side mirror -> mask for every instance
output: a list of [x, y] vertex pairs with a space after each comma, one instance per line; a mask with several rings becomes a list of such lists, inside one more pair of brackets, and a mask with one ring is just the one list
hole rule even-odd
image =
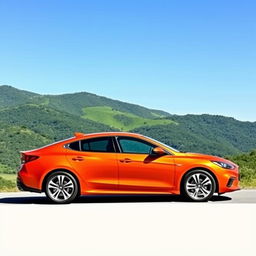
[[158, 155], [163, 155], [167, 153], [160, 147], [155, 147], [152, 151], [152, 153]]

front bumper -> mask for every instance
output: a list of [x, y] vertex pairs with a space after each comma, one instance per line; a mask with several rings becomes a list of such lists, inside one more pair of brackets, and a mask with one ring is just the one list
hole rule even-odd
[[219, 194], [222, 194], [227, 192], [231, 192], [235, 191], [240, 190], [239, 181], [239, 173], [237, 169], [237, 172], [233, 172], [225, 173], [219, 180]]

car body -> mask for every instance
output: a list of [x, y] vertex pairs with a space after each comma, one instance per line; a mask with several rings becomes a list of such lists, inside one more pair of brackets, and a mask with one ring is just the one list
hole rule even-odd
[[[46, 192], [47, 196], [53, 201], [60, 203], [71, 202], [77, 195], [114, 194], [184, 194], [193, 201], [206, 201], [215, 193], [221, 194], [239, 189], [239, 170], [237, 165], [220, 157], [195, 153], [183, 153], [153, 139], [139, 134], [120, 132], [106, 132], [89, 134], [75, 133], [74, 137], [34, 150], [21, 152], [22, 162], [17, 179], [18, 187], [22, 190], [38, 192]], [[70, 186], [69, 192], [76, 193], [69, 199], [64, 186]], [[54, 195], [58, 194], [60, 198], [55, 200]], [[206, 195], [200, 197], [200, 193]], [[192, 196], [197, 193], [197, 197]]]

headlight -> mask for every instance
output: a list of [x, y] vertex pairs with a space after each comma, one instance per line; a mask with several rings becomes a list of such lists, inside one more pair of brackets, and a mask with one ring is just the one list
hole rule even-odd
[[235, 167], [235, 166], [225, 162], [217, 161], [213, 161], [211, 162], [219, 166], [220, 167], [224, 168], [225, 169], [234, 169]]

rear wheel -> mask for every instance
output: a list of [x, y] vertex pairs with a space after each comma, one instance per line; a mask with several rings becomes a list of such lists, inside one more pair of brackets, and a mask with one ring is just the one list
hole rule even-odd
[[53, 173], [47, 178], [45, 192], [48, 198], [52, 201], [56, 203], [69, 203], [71, 202], [77, 197], [78, 193], [78, 185], [76, 179], [70, 174], [66, 172], [62, 171], [57, 171]]
[[185, 175], [182, 186], [182, 193], [185, 197], [191, 201], [195, 201], [199, 202], [208, 201], [213, 195], [216, 189], [216, 183], [214, 179], [210, 173], [204, 170], [193, 170]]

